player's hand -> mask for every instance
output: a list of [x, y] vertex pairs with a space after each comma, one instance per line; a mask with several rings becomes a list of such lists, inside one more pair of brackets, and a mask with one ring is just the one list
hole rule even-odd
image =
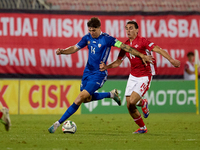
[[58, 55], [62, 54], [62, 52], [63, 50], [59, 48], [56, 50], [56, 54]]
[[174, 59], [170, 61], [173, 66], [177, 68], [180, 67], [180, 61], [175, 59]]
[[108, 68], [107, 67], [105, 63], [101, 61], [101, 64], [99, 65], [100, 71], [104, 71]]
[[153, 57], [150, 55], [146, 56], [148, 55], [143, 55], [142, 59], [143, 63], [147, 66], [147, 62], [151, 62], [149, 63], [153, 64]]

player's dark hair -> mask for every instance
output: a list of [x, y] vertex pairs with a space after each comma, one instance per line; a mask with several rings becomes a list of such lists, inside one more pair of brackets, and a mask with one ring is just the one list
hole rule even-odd
[[194, 53], [192, 52], [188, 52], [187, 55], [187, 57], [192, 56], [194, 56]]
[[96, 17], [92, 17], [87, 23], [87, 26], [90, 27], [97, 28], [101, 26], [101, 24], [100, 20]]
[[136, 30], [137, 29], [139, 28], [139, 27], [137, 23], [138, 22], [132, 21], [128, 21], [127, 24], [134, 24]]

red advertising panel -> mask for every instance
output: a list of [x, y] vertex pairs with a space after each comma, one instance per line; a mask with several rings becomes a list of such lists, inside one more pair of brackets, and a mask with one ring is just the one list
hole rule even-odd
[[[56, 14], [45, 14], [23, 13], [0, 13], [0, 74], [52, 75], [57, 75], [80, 76], [82, 75], [87, 60], [88, 54], [87, 47], [86, 47], [71, 55], [63, 55], [57, 56], [54, 51], [58, 48], [65, 48], [76, 44], [88, 31], [87, 26], [87, 22], [93, 15]], [[157, 54], [153, 53], [153, 56], [157, 59], [158, 75], [183, 75], [183, 67], [186, 60], [187, 60], [186, 55], [189, 51], [194, 51], [194, 49], [200, 50], [200, 15], [136, 15], [131, 15], [94, 15], [100, 18], [102, 26], [102, 31], [107, 33], [123, 42], [127, 41], [126, 33], [124, 27], [128, 20], [136, 20], [139, 26], [139, 35], [145, 37], [167, 51], [172, 57], [181, 61], [181, 67], [177, 69], [172, 66], [166, 59]], [[109, 70], [109, 75], [123, 76], [129, 74], [130, 68], [129, 61], [125, 59], [121, 66], [118, 68]], [[119, 52], [119, 48], [112, 48], [108, 61], [110, 63], [116, 59]]]

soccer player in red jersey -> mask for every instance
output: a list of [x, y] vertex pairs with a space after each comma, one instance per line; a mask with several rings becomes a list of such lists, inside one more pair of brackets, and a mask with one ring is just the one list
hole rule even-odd
[[[154, 60], [154, 64], [148, 63], [145, 65], [139, 57], [136, 57], [125, 51], [121, 49], [117, 60], [112, 63], [108, 65], [106, 65], [102, 62], [100, 65], [100, 70], [103, 71], [110, 68], [114, 68], [119, 66], [126, 57], [128, 58], [131, 64], [131, 70], [127, 84], [125, 94], [127, 103], [127, 107], [131, 116], [134, 120], [135, 122], [140, 128], [134, 132], [132, 133], [147, 133], [147, 129], [139, 112], [136, 106], [141, 106], [143, 112], [144, 118], [147, 118], [149, 114], [148, 103], [147, 99], [142, 99], [142, 98], [148, 89], [149, 89], [153, 74], [154, 76], [156, 72], [156, 63]], [[138, 36], [138, 24], [134, 21], [129, 21], [126, 25], [126, 32], [129, 39], [124, 43], [134, 48], [140, 52], [146, 55], [151, 55], [151, 51], [158, 53], [164, 57], [175, 67], [180, 67], [180, 61], [172, 58], [167, 52], [156, 45], [152, 42], [148, 41], [146, 38]]]

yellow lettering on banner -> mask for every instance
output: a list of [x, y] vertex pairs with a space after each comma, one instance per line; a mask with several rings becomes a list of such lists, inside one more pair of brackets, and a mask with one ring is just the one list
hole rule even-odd
[[[21, 80], [20, 83], [20, 114], [63, 114], [67, 109], [73, 102], [78, 95], [80, 91], [80, 84], [81, 82], [77, 80]], [[76, 113], [76, 114], [80, 114], [80, 109], [78, 109]]]
[[0, 108], [5, 107], [9, 108], [9, 113], [12, 114], [18, 114], [18, 92], [19, 94], [18, 90], [19, 82], [18, 80], [1, 80], [0, 83]]

